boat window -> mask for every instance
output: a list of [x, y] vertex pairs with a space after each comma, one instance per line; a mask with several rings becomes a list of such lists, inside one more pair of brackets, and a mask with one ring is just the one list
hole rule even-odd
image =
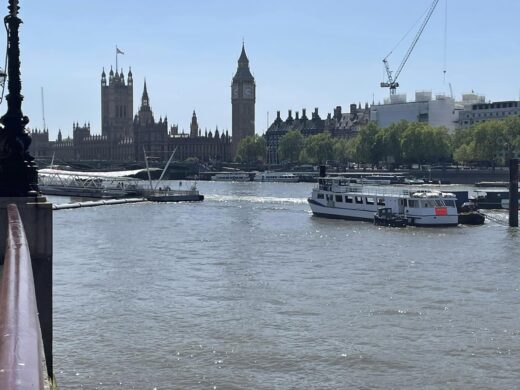
[[355, 202], [358, 204], [363, 204], [363, 198], [360, 196], [356, 196], [355, 198]]
[[372, 205], [376, 202], [374, 202], [374, 198], [372, 197], [366, 197], [365, 200], [367, 205]]
[[322, 193], [318, 193], [317, 198], [320, 199], [324, 199], [324, 194]]
[[342, 195], [335, 195], [335, 198], [336, 202], [343, 202], [343, 198]]
[[351, 196], [345, 196], [345, 202], [348, 203], [353, 203], [353, 197]]
[[385, 199], [383, 198], [377, 198], [377, 205], [381, 206], [385, 206]]
[[456, 207], [455, 202], [454, 200], [444, 200], [445, 205], [449, 207]]
[[408, 207], [413, 208], [417, 208], [418, 206], [418, 201], [416, 200], [408, 199]]
[[433, 207], [433, 202], [427, 201], [423, 201], [422, 203], [422, 207], [424, 208], [428, 208]]

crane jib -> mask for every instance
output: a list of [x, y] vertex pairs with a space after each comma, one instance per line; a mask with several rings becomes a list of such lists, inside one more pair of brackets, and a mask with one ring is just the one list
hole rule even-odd
[[439, 1], [440, 0], [434, 0], [430, 6], [425, 18], [422, 23], [410, 46], [407, 51], [394, 75], [392, 77], [392, 72], [390, 69], [388, 61], [388, 56], [383, 59], [383, 61], [387, 75], [388, 81], [380, 83], [381, 87], [390, 87], [390, 94], [395, 94], [396, 89], [399, 85], [396, 81], [410, 56], [423, 31], [427, 24], [429, 20]]

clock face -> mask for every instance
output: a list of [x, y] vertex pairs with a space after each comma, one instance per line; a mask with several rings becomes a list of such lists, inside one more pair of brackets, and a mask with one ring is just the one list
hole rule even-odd
[[232, 91], [233, 95], [233, 98], [238, 98], [238, 86], [234, 86], [232, 90], [233, 92]]
[[252, 97], [253, 95], [253, 91], [251, 86], [246, 85], [245, 87], [244, 85], [244, 97]]

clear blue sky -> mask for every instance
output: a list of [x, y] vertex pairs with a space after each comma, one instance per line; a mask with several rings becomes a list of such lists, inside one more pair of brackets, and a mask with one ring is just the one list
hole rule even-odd
[[[32, 127], [42, 128], [40, 88], [44, 86], [46, 122], [53, 140], [60, 128], [65, 136], [72, 133], [72, 122], [91, 122], [93, 133], [100, 134], [100, 77], [102, 68], [109, 69], [115, 62], [115, 44], [126, 52], [118, 60], [126, 75], [130, 65], [134, 75], [134, 112], [138, 108], [145, 76], [155, 117], [167, 115], [170, 122], [188, 131], [192, 110], [196, 109], [201, 128], [231, 129], [230, 83], [236, 68], [243, 38], [257, 86], [256, 131], [261, 134], [265, 131], [268, 111], [271, 122], [279, 109], [285, 119], [288, 109], [312, 111], [317, 106], [323, 116], [339, 104], [346, 110], [351, 102], [381, 101], [389, 92], [379, 87], [383, 77], [382, 59], [425, 12], [431, 0], [375, 0], [371, 1], [323, 0], [261, 0], [184, 1], [166, 0], [141, 1], [133, 0], [69, 0], [29, 1], [21, 0], [21, 38], [24, 111], [30, 118]], [[443, 81], [445, 0], [441, 0], [399, 79], [401, 88], [409, 97], [417, 90], [431, 90], [435, 93], [449, 92], [448, 81], [452, 84], [455, 96], [473, 90], [492, 100], [519, 99], [520, 44], [517, 26], [520, 13], [520, 2], [513, 0], [448, 0], [447, 81]], [[392, 69], [396, 69], [418, 26], [389, 59]]]

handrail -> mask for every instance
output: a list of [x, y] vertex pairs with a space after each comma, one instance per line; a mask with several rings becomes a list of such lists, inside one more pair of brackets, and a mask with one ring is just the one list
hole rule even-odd
[[7, 208], [8, 226], [3, 272], [0, 293], [0, 389], [44, 389], [42, 340], [36, 301], [34, 281], [28, 243], [18, 209], [15, 204], [9, 204]]

